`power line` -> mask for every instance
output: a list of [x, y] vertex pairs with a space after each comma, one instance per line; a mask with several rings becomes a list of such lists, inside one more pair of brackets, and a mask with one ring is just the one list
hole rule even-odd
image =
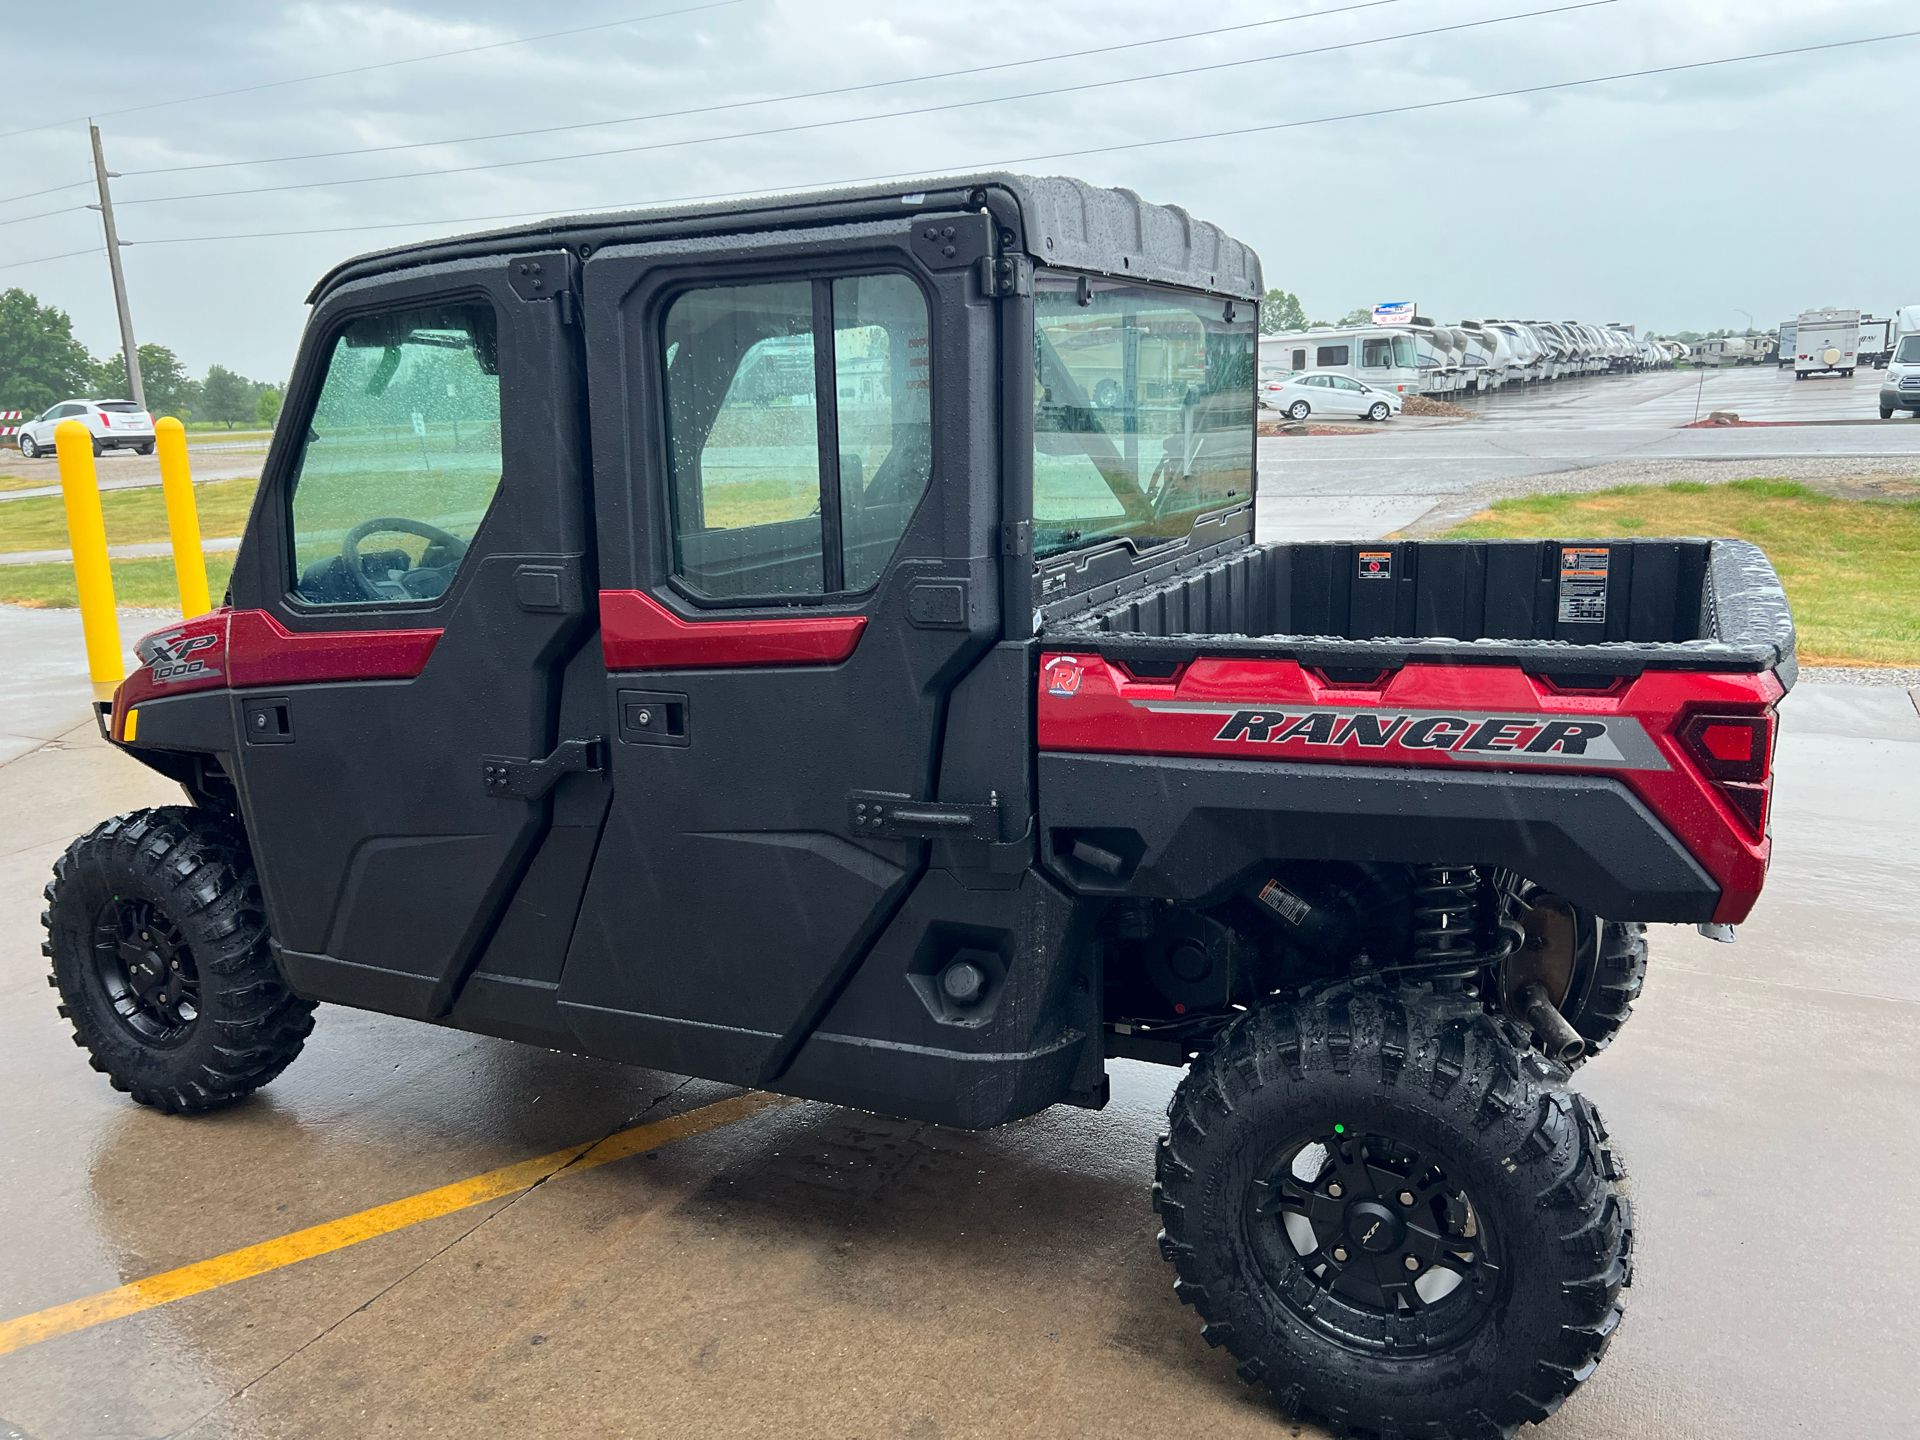
[[1023, 59], [780, 95], [636, 115], [426, 141], [257, 158], [160, 167], [122, 172], [126, 177], [134, 177], [346, 157], [484, 142], [693, 116], [751, 107], [824, 98], [898, 86], [931, 82], [1157, 46], [1393, 5], [1401, 0], [1362, 0], [1333, 8]]
[[[94, 112], [91, 118], [99, 119], [293, 85], [463, 56], [545, 40], [573, 36], [741, 4], [746, 0], [707, 0], [698, 4], [577, 27], [414, 56], [193, 95]], [[89, 119], [84, 115], [1, 133], [0, 139], [52, 129]]]
[[65, 184], [53, 186], [30, 192], [25, 192], [11, 196], [0, 198], [0, 205], [8, 204], [56, 193], [66, 190], [85, 187], [94, 183], [90, 178]]
[[[1758, 61], [1912, 39], [1920, 36], [1918, 30], [1697, 61], [1411, 104], [1290, 121], [999, 159], [945, 168], [956, 174], [1016, 165], [1259, 134], [1341, 122], [1419, 112]], [[453, 217], [250, 233], [166, 237], [138, 242], [144, 244], [204, 243], [263, 238], [280, 238], [437, 225], [472, 224], [554, 214], [551, 209], [486, 216]], [[610, 209], [701, 203], [770, 192], [764, 186], [744, 190], [672, 197], [658, 197]], [[918, 178], [924, 172], [898, 171], [819, 181], [800, 189], [828, 188], [911, 177]]]
[[37, 257], [32, 259], [0, 263], [0, 270], [19, 268], [84, 255], [95, 255], [103, 253], [103, 247], [97, 245], [84, 249]]
[[0, 219], [0, 226], [8, 226], [93, 208], [85, 204], [76, 204], [57, 209], [4, 219]]
[[1620, 0], [1580, 0], [1546, 9], [1451, 24], [1261, 56], [1225, 60], [1138, 75], [1076, 83], [1011, 94], [913, 106], [889, 112], [768, 127], [761, 129], [560, 154], [383, 175], [340, 178], [121, 200], [122, 206], [168, 203], [428, 178], [643, 153], [751, 138], [763, 138], [1015, 102], [1192, 75], [1366, 47], [1613, 5]]

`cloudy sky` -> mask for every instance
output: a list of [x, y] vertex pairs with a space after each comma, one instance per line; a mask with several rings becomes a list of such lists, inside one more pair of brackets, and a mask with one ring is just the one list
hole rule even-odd
[[[1298, 291], [1316, 316], [1388, 299], [1415, 299], [1431, 315], [1575, 317], [1668, 329], [1774, 322], [1807, 306], [1842, 303], [1880, 312], [1920, 300], [1920, 193], [1905, 125], [1920, 68], [1920, 38], [1320, 124], [1297, 123], [1920, 28], [1906, 0], [1543, 0], [1236, 0], [1181, 6], [1125, 0], [926, 5], [887, 0], [602, 0], [565, 8], [475, 0], [170, 7], [112, 1], [32, 42], [47, 63], [27, 68], [0, 51], [0, 198], [82, 180], [89, 174], [84, 114], [99, 117], [113, 170], [138, 338], [172, 345], [196, 373], [215, 361], [271, 381], [289, 369], [310, 281], [341, 256], [522, 212], [556, 212], [1006, 163], [1126, 186], [1221, 223], [1261, 252], [1269, 281]], [[96, 353], [117, 345], [107, 267], [98, 254], [25, 262], [99, 245], [99, 223], [83, 187], [0, 203], [0, 288], [19, 285], [68, 310]], [[227, 164], [375, 147], [411, 147], [272, 163]], [[1256, 128], [1257, 132], [1143, 146], [1139, 143]]]

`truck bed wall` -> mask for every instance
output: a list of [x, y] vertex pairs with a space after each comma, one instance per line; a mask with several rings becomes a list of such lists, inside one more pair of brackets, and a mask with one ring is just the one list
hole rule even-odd
[[[1415, 658], [1525, 664], [1528, 668], [1610, 673], [1655, 668], [1784, 670], [1783, 683], [1792, 683], [1793, 632], [1784, 594], [1762, 552], [1744, 542], [1697, 539], [1278, 543], [1245, 547], [1142, 590], [1050, 619], [1044, 633], [1056, 643], [1099, 636], [1101, 651], [1144, 654], [1255, 653], [1323, 664], [1387, 665]], [[1561, 557], [1568, 547], [1607, 553], [1603, 619], [1574, 620], [1563, 605]]]

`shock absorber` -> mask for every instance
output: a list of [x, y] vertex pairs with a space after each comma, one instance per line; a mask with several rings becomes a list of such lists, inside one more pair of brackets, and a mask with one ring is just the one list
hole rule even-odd
[[1415, 867], [1412, 891], [1411, 968], [1431, 975], [1437, 981], [1453, 983], [1472, 981], [1486, 960], [1477, 943], [1477, 909], [1483, 880], [1476, 868], [1468, 865], [1436, 865]]

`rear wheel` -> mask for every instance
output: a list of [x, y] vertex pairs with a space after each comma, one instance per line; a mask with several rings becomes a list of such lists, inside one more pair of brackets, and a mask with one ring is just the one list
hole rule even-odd
[[1502, 1000], [1515, 1017], [1525, 1014], [1520, 992], [1537, 983], [1586, 1044], [1581, 1057], [1566, 1063], [1575, 1066], [1608, 1046], [1630, 1017], [1633, 1003], [1641, 995], [1648, 963], [1648, 944], [1643, 923], [1604, 921], [1545, 891], [1529, 888], [1517, 897], [1514, 915], [1525, 937], [1517, 950], [1502, 965], [1498, 974]]
[[92, 438], [92, 452], [96, 458], [103, 455], [105, 451], [105, 447], [103, 443], [98, 437]]
[[1287, 409], [1287, 413], [1294, 421], [1304, 421], [1311, 414], [1311, 408], [1308, 402], [1301, 400], [1296, 400]]
[[153, 454], [155, 449], [155, 444], [151, 442], [141, 444], [135, 447], [137, 455], [146, 456]]
[[1201, 1314], [1204, 1338], [1239, 1358], [1241, 1378], [1267, 1385], [1291, 1414], [1314, 1414], [1342, 1426], [1405, 1437], [1506, 1436], [1524, 1422], [1545, 1420], [1594, 1369], [1621, 1318], [1620, 1291], [1630, 1278], [1631, 1225], [1604, 1130], [1591, 1104], [1561, 1088], [1565, 1072], [1525, 1048], [1519, 1033], [1466, 998], [1378, 991], [1334, 994], [1311, 1002], [1275, 1003], [1237, 1019], [1179, 1085], [1159, 1149], [1154, 1201], [1164, 1221], [1160, 1247], [1177, 1270], [1176, 1293]]
[[274, 1078], [297, 1056], [312, 1028], [312, 1004], [288, 990], [269, 952], [260, 891], [245, 842], [232, 822], [186, 807], [165, 807], [115, 817], [73, 843], [55, 864], [43, 920], [60, 1014], [72, 1023], [76, 1044], [89, 1051], [92, 1066], [139, 1103], [174, 1113], [206, 1111], [231, 1104]]

